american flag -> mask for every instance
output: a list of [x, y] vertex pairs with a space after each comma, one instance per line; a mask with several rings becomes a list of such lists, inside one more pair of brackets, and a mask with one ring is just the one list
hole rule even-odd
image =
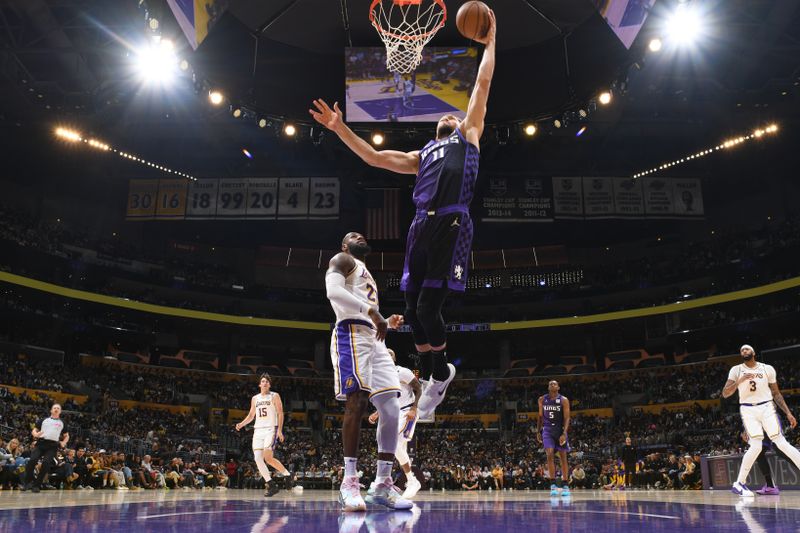
[[400, 189], [367, 189], [366, 232], [366, 238], [369, 240], [387, 240], [400, 238], [399, 217], [399, 201]]

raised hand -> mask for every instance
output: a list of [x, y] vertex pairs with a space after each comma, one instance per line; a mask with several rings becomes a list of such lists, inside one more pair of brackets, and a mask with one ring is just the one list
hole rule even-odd
[[485, 45], [495, 42], [496, 32], [496, 20], [495, 16], [494, 11], [490, 9], [489, 12], [489, 28], [485, 36], [481, 38], [476, 37], [474, 40]]
[[321, 99], [313, 100], [313, 104], [316, 110], [309, 108], [309, 112], [316, 121], [332, 131], [336, 131], [339, 126], [343, 124], [342, 119], [342, 113], [338, 106], [338, 102], [335, 102], [332, 110], [325, 101]]

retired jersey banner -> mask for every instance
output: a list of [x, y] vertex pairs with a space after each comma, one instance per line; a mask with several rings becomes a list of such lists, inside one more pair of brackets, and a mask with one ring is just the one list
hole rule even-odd
[[626, 178], [613, 178], [614, 196], [615, 212], [618, 216], [634, 218], [643, 218], [645, 213], [644, 208], [643, 190], [641, 180]]
[[699, 179], [675, 179], [673, 185], [674, 203], [676, 216], [685, 217], [702, 217], [704, 213], [703, 197], [702, 193], [701, 184]]
[[340, 210], [340, 182], [338, 178], [240, 178], [222, 179], [210, 178], [193, 180], [177, 179], [150, 179], [130, 180], [126, 212], [126, 220], [199, 220], [232, 219], [271, 220], [281, 219], [318, 220], [338, 219]]
[[583, 205], [582, 178], [576, 177], [560, 177], [551, 179], [553, 183], [554, 213], [559, 218], [578, 218], [582, 219], [584, 214]]
[[612, 218], [616, 215], [615, 208], [613, 182], [612, 178], [583, 177], [583, 193], [584, 213], [587, 218]]
[[656, 177], [642, 178], [644, 194], [646, 215], [653, 217], [670, 217], [674, 214], [673, 193], [673, 180], [666, 178]]
[[482, 200], [480, 215], [481, 220], [485, 222], [551, 222], [553, 218], [553, 191], [551, 178], [537, 177], [491, 177], [487, 181]]

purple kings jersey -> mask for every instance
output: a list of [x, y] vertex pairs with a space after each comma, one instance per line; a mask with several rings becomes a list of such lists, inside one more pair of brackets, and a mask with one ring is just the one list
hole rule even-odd
[[413, 201], [416, 209], [426, 211], [453, 205], [469, 206], [472, 200], [479, 167], [479, 148], [467, 142], [461, 131], [457, 129], [446, 139], [429, 141], [419, 154], [420, 162], [413, 193]]
[[551, 398], [549, 394], [543, 396], [543, 414], [544, 418], [543, 425], [544, 429], [551, 428], [563, 428], [563, 412], [562, 397], [559, 393], [555, 398]]

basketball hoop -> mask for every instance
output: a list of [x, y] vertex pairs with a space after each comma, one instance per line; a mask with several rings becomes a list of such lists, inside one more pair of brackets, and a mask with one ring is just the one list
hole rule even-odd
[[414, 71], [421, 62], [423, 48], [445, 24], [447, 11], [443, 0], [373, 0], [370, 9], [370, 22], [378, 32], [386, 47], [387, 55], [386, 64], [389, 71], [405, 74]]

